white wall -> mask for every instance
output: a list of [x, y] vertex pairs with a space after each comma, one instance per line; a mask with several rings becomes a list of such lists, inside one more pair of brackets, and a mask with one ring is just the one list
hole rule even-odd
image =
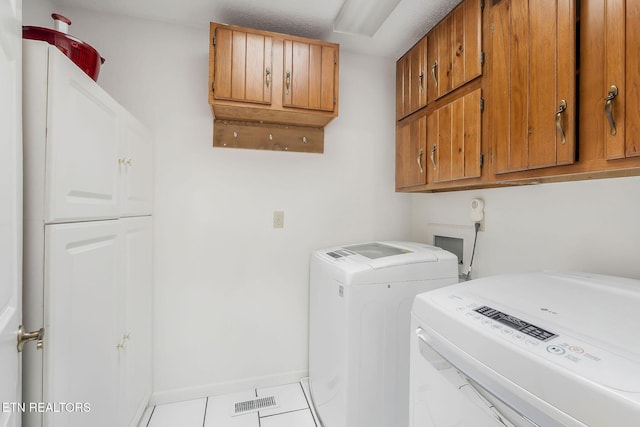
[[471, 226], [469, 203], [474, 197], [481, 197], [485, 202], [485, 231], [479, 233], [472, 277], [480, 277], [508, 272], [548, 269], [563, 270], [575, 270], [640, 278], [640, 177], [546, 184], [532, 186], [503, 188], [435, 194], [413, 195], [412, 218], [412, 239], [419, 241], [428, 241], [430, 224], [447, 224]]
[[[337, 244], [376, 239], [403, 239], [409, 237], [410, 196], [394, 193], [394, 122], [395, 70], [394, 61], [342, 52], [340, 74], [340, 116], [325, 128], [325, 153], [321, 155], [212, 148], [212, 119], [207, 100], [208, 44], [208, 17], [200, 29], [92, 13], [83, 10], [56, 8], [74, 22], [69, 32], [93, 45], [106, 59], [98, 83], [155, 132], [155, 306], [154, 388], [158, 401], [217, 393], [258, 384], [268, 385], [307, 374], [308, 260], [311, 250]], [[49, 26], [49, 2], [26, 2], [24, 24]], [[284, 229], [272, 229], [272, 211], [285, 211]]]

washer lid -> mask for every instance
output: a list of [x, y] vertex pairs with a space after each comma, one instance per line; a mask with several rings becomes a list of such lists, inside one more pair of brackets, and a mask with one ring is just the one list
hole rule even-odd
[[410, 253], [414, 252], [407, 249], [391, 246], [377, 242], [372, 242], [368, 243], [346, 246], [343, 248], [370, 259], [375, 259], [397, 255]]

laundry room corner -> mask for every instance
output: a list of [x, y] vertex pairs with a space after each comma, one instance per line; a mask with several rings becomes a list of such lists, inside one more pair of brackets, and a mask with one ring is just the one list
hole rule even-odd
[[476, 250], [470, 278], [478, 278], [507, 272], [532, 271], [541, 269], [583, 271], [640, 278], [640, 266], [637, 262], [636, 242], [640, 232], [637, 222], [640, 211], [640, 199], [629, 195], [636, 194], [640, 184], [639, 177], [621, 178], [546, 184], [443, 193], [413, 194], [411, 218], [412, 240], [428, 242], [433, 232], [429, 227], [434, 224], [472, 229], [469, 205], [473, 198], [484, 199], [484, 230], [478, 233]]

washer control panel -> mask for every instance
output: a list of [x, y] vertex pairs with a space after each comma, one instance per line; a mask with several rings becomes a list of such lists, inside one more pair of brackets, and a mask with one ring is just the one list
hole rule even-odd
[[498, 309], [454, 294], [444, 298], [438, 298], [437, 302], [461, 322], [498, 339], [508, 345], [514, 345], [561, 366], [582, 376], [619, 390], [640, 393], [640, 361], [634, 361], [605, 349], [558, 331], [553, 331], [523, 319], [524, 316], [514, 316], [504, 309]]

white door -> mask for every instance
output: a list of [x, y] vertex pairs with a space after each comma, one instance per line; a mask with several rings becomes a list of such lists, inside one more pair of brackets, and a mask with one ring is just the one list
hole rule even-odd
[[119, 214], [119, 203], [118, 114], [120, 107], [110, 96], [56, 48], [51, 46], [49, 50], [49, 74], [48, 87], [46, 177], [46, 222], [65, 222], [75, 220], [117, 218]]
[[17, 330], [21, 321], [22, 215], [22, 173], [21, 54], [21, 37], [22, 9], [21, 0], [0, 0], [0, 82], [0, 151], [0, 352], [0, 420], [0, 427], [16, 427], [21, 425], [20, 412], [10, 405], [20, 402], [21, 385], [20, 360], [16, 345]]
[[118, 219], [77, 223], [49, 225], [45, 226], [45, 265], [44, 314], [46, 333], [43, 358], [43, 402], [68, 402], [81, 405], [72, 412], [45, 412], [44, 426], [52, 427], [117, 427], [118, 362], [123, 348], [122, 337], [117, 327], [118, 300], [121, 263], [121, 239]]

